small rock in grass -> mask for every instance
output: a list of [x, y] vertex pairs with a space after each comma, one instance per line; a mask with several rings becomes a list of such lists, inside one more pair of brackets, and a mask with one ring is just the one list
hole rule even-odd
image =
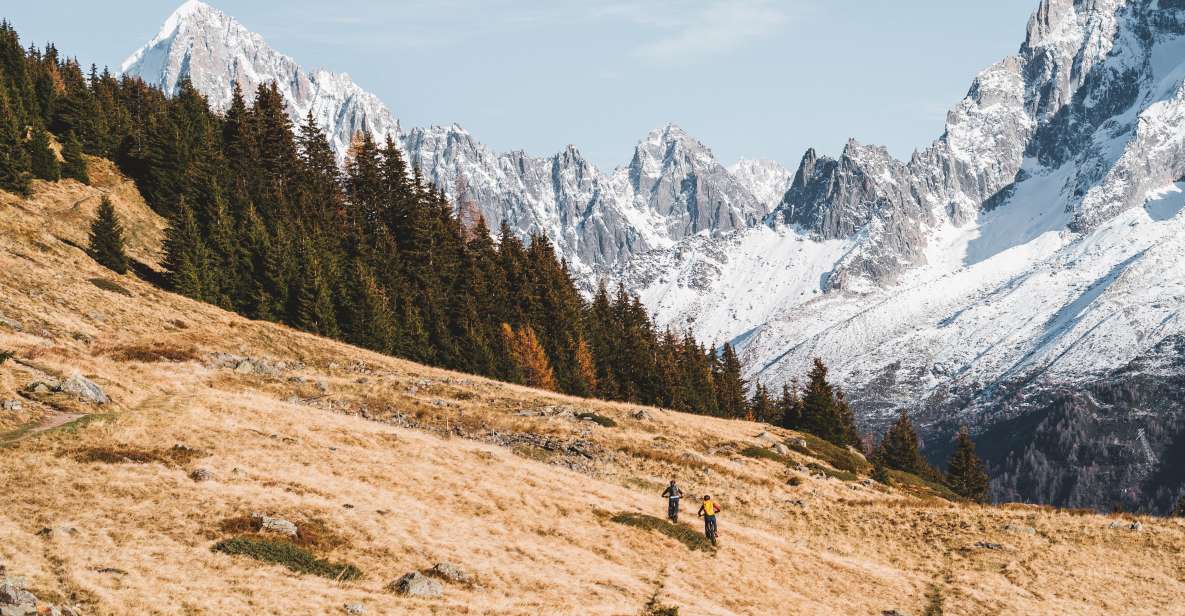
[[442, 562], [434, 565], [431, 569], [426, 572], [427, 574], [451, 583], [469, 585], [473, 583], [473, 578], [469, 573], [450, 563]]
[[784, 456], [790, 454], [790, 449], [785, 445], [781, 443], [776, 443], [773, 447], [774, 451], [780, 455]]
[[24, 407], [20, 399], [12, 399], [10, 400], [6, 400], [0, 401], [0, 410], [11, 412], [20, 412]]
[[349, 615], [360, 615], [365, 613], [365, 608], [363, 604], [359, 603], [351, 603], [344, 606], [345, 613]]
[[196, 482], [203, 482], [213, 480], [213, 473], [209, 469], [203, 468], [196, 468], [189, 475], [190, 479]]
[[443, 587], [439, 582], [428, 577], [419, 572], [415, 571], [406, 574], [388, 586], [389, 590], [405, 596], [420, 597], [438, 597], [443, 595]]
[[298, 534], [298, 529], [296, 525], [290, 521], [282, 518], [272, 517], [260, 514], [256, 514], [252, 516], [260, 522], [260, 532], [270, 532], [295, 538]]

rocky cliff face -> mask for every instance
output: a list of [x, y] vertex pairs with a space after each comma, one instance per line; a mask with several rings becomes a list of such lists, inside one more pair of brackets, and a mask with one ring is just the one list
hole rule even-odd
[[[719, 236], [760, 222], [772, 203], [756, 198], [748, 186], [717, 162], [708, 148], [673, 124], [651, 132], [638, 144], [629, 165], [603, 174], [571, 146], [552, 156], [536, 157], [522, 152], [494, 153], [458, 125], [414, 128], [405, 132], [382, 102], [353, 83], [347, 74], [305, 70], [294, 60], [269, 48], [262, 38], [219, 10], [195, 0], [188, 1], [169, 17], [157, 36], [125, 61], [121, 69], [171, 93], [187, 77], [217, 110], [227, 108], [235, 82], [249, 95], [261, 84], [275, 82], [288, 104], [293, 121], [301, 122], [310, 111], [329, 134], [338, 159], [343, 161], [355, 133], [367, 129], [379, 139], [392, 135], [429, 182], [444, 190], [455, 203], [471, 199], [492, 227], [506, 221], [523, 237], [539, 233], [549, 238], [587, 284], [623, 265], [636, 253], [667, 247], [686, 237], [702, 233]], [[756, 187], [768, 193], [769, 174], [777, 172], [767, 166]]]

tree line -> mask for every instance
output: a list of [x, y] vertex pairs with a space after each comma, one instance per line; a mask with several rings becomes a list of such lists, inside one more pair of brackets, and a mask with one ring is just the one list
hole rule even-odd
[[[76, 60], [61, 57], [54, 46], [22, 48], [11, 25], [0, 24], [0, 188], [23, 194], [32, 176], [50, 180], [67, 175], [86, 182], [82, 153], [112, 159], [137, 185], [149, 206], [170, 220], [164, 249], [168, 283], [174, 291], [256, 319], [268, 320], [415, 361], [578, 395], [665, 406], [684, 411], [730, 417], [750, 416], [738, 360], [731, 347], [707, 349], [690, 335], [659, 330], [637, 298], [623, 290], [602, 288], [587, 302], [548, 239], [538, 234], [522, 242], [504, 221], [494, 234], [480, 217], [462, 219], [441, 192], [409, 165], [394, 141], [360, 133], [343, 169], [311, 115], [294, 127], [275, 84], [264, 85], [249, 95], [236, 89], [226, 113], [216, 113], [188, 81], [172, 97], [135, 79], [91, 68], [86, 75]], [[92, 232], [92, 254], [125, 269], [127, 261], [108, 236], [121, 230], [105, 205]], [[56, 171], [50, 135], [61, 143], [65, 162]]]

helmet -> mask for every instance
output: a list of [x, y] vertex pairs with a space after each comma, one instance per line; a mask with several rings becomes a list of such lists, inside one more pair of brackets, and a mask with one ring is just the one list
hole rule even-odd
[[708, 495], [704, 495], [703, 498], [704, 501], [710, 500], [710, 496]]

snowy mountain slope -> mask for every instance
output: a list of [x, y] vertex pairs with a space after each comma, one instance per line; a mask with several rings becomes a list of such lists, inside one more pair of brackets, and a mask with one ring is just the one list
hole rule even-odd
[[[774, 233], [816, 244], [794, 260], [750, 258], [763, 241], [755, 229], [729, 240], [683, 242], [665, 255], [638, 258], [625, 273], [656, 311], [659, 323], [689, 325], [705, 339], [737, 341], [753, 378], [774, 387], [804, 373], [812, 357], [824, 357], [853, 397], [865, 426], [877, 430], [901, 408], [911, 409], [936, 453], [961, 422], [985, 436], [1000, 496], [1104, 507], [1114, 499], [1139, 507], [1185, 489], [1185, 475], [1166, 487], [1159, 465], [1120, 452], [1152, 451], [1154, 459], [1185, 443], [1185, 410], [1172, 401], [1185, 397], [1182, 307], [1185, 301], [1185, 197], [1185, 5], [1150, 0], [1045, 0], [1033, 16], [1021, 51], [978, 75], [967, 97], [950, 112], [943, 137], [902, 164], [881, 149], [850, 142], [837, 160], [807, 152], [772, 220]], [[764, 287], [735, 282], [735, 269], [745, 269], [743, 280], [770, 280]], [[694, 276], [651, 275], [652, 270], [675, 267]], [[785, 280], [815, 282], [787, 294]], [[846, 249], [823, 250], [834, 241]]]
[[259, 84], [275, 82], [288, 103], [293, 120], [301, 123], [308, 112], [329, 131], [338, 160], [344, 160], [355, 133], [366, 128], [379, 139], [392, 135], [431, 184], [444, 189], [454, 203], [472, 199], [493, 228], [505, 220], [522, 238], [539, 233], [550, 239], [586, 283], [625, 264], [636, 253], [667, 247], [684, 238], [698, 234], [723, 235], [758, 223], [769, 212], [778, 170], [766, 163], [752, 188], [717, 162], [709, 149], [675, 125], [654, 130], [638, 143], [630, 164], [603, 174], [571, 146], [551, 157], [534, 157], [521, 152], [494, 153], [458, 125], [417, 128], [404, 132], [389, 110], [374, 96], [360, 89], [347, 75], [305, 70], [292, 59], [269, 48], [262, 38], [222, 12], [196, 0], [189, 0], [167, 19], [159, 34], [125, 61], [122, 70], [172, 93], [185, 77], [219, 109], [227, 108], [234, 83], [239, 83], [248, 97]]

